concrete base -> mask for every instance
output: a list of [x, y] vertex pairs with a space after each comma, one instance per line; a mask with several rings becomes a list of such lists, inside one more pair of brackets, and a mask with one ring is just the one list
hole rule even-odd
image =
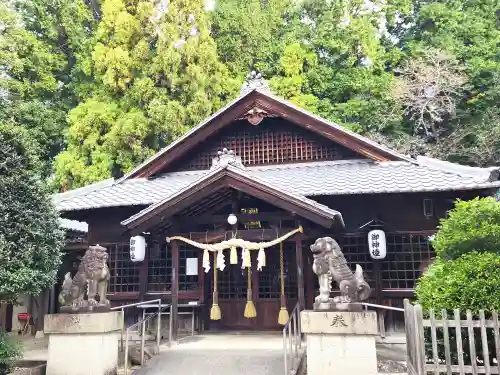
[[377, 375], [376, 337], [377, 333], [377, 319], [376, 312], [339, 312], [301, 311], [301, 329], [306, 334], [307, 346], [307, 375]]
[[123, 324], [123, 317], [121, 312], [109, 312], [105, 313], [81, 314], [53, 314], [45, 316], [44, 327], [44, 333], [49, 335], [47, 370], [46, 375], [116, 375], [118, 366], [118, 353], [120, 334]]

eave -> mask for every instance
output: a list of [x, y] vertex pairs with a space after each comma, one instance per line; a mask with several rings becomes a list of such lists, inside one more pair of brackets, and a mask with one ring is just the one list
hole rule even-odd
[[267, 183], [248, 174], [239, 168], [231, 166], [227, 166], [212, 171], [194, 183], [170, 197], [152, 205], [129, 218], [121, 223], [129, 230], [135, 232], [143, 231], [156, 225], [162, 221], [166, 221], [178, 212], [204, 198], [216, 191], [228, 188], [232, 188], [267, 202], [277, 207], [290, 212], [327, 228], [331, 227], [336, 223], [343, 227], [343, 220], [340, 213], [312, 200], [288, 191], [278, 190]]

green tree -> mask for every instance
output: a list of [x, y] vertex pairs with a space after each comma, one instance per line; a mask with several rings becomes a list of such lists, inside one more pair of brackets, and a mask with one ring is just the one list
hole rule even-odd
[[251, 70], [258, 70], [265, 78], [270, 79], [277, 73], [279, 60], [283, 53], [288, 42], [294, 43], [293, 34], [294, 25], [291, 18], [296, 5], [295, 1], [287, 0], [223, 0], [216, 3], [216, 8], [212, 15], [213, 24], [212, 34], [217, 44], [217, 48], [221, 61], [225, 63], [232, 74], [242, 80]]
[[0, 69], [3, 73], [0, 77], [0, 121], [12, 121], [28, 130], [37, 148], [40, 159], [44, 164], [44, 175], [51, 174], [53, 158], [60, 152], [63, 145], [63, 131], [66, 125], [65, 119], [67, 111], [75, 105], [76, 99], [73, 90], [82, 74], [75, 74], [77, 57], [85, 54], [94, 21], [90, 10], [82, 0], [28, 0], [4, 2], [0, 6], [0, 22], [2, 26], [0, 42]]
[[[500, 119], [500, 113], [496, 107], [500, 97], [499, 83], [500, 77], [500, 58], [497, 47], [500, 43], [500, 30], [498, 26], [499, 1], [481, 0], [462, 1], [458, 0], [438, 1], [416, 3], [413, 27], [408, 28], [402, 39], [407, 63], [420, 60], [427, 66], [429, 73], [432, 68], [433, 62], [423, 56], [425, 51], [436, 49], [456, 60], [456, 64], [449, 65], [447, 70], [442, 66], [433, 69], [445, 74], [436, 76], [438, 85], [427, 85], [419, 99], [426, 98], [438, 106], [432, 106], [432, 111], [437, 110], [440, 115], [427, 117], [425, 128], [419, 128], [416, 118], [407, 118], [407, 134], [412, 135], [416, 144], [423, 139], [424, 148], [422, 152], [452, 161], [481, 166], [493, 163], [497, 160], [498, 150], [496, 143], [491, 141], [496, 137], [489, 137], [490, 123], [497, 124]], [[433, 128], [441, 131], [428, 133], [425, 129]], [[492, 127], [493, 134], [498, 131], [496, 125]], [[436, 90], [444, 84], [445, 91]], [[460, 80], [467, 84], [460, 86]], [[477, 151], [485, 149], [485, 154]], [[457, 76], [457, 66], [460, 71]], [[452, 99], [443, 101], [443, 98]]]
[[81, 64], [92, 81], [81, 103], [68, 114], [67, 147], [56, 159], [56, 182], [65, 188], [76, 187], [111, 176], [119, 176], [132, 168], [222, 106], [226, 102], [234, 97], [238, 87], [237, 82], [231, 79], [226, 67], [219, 61], [215, 43], [209, 32], [209, 21], [201, 0], [162, 1], [155, 5], [149, 1], [104, 0], [101, 8], [102, 16], [93, 41], [92, 53]]
[[40, 169], [41, 165], [36, 152], [31, 146], [32, 142], [27, 131], [19, 127], [3, 123], [0, 127], [0, 142], [2, 146], [0, 153], [0, 300], [13, 300], [20, 292], [36, 296], [45, 288], [52, 286], [55, 280], [56, 272], [60, 262], [60, 253], [63, 243], [63, 233], [59, 226], [57, 214], [53, 206], [48, 192], [40, 176]]

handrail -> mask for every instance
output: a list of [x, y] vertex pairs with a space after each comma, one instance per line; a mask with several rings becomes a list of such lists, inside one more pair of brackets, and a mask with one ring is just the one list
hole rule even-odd
[[356, 302], [353, 304], [357, 304], [362, 305], [366, 307], [372, 307], [389, 310], [404, 312], [404, 309], [395, 307], [382, 305], [369, 303], [361, 302]]
[[[133, 324], [126, 329], [125, 347], [124, 354], [124, 375], [128, 375], [128, 362], [129, 340], [129, 334], [132, 328], [141, 326], [141, 365], [144, 365], [145, 334], [145, 323], [153, 319], [154, 315], [150, 315], [145, 318], [141, 319], [137, 322]], [[171, 310], [171, 304], [168, 304], [161, 307], [161, 300], [159, 300], [158, 308], [157, 317], [157, 339], [156, 337], [157, 352], [159, 353], [160, 349], [161, 331], [161, 314], [165, 309], [170, 308]]]
[[302, 346], [302, 334], [300, 322], [300, 303], [297, 303], [291, 313], [288, 320], [284, 326], [283, 331], [284, 366], [285, 371], [285, 375], [289, 375], [289, 366], [290, 364], [290, 370], [295, 370], [295, 365], [300, 366], [300, 358]]
[[[125, 305], [117, 306], [116, 306], [110, 309], [113, 310], [121, 310], [122, 312], [123, 321], [124, 321], [121, 332], [120, 347], [121, 351], [125, 350], [124, 349], [123, 340], [125, 328], [125, 317], [124, 310], [127, 308], [140, 306], [146, 304], [158, 303], [158, 308], [160, 312], [161, 306], [161, 299], [155, 299], [153, 300], [143, 301]], [[160, 319], [160, 314], [158, 318]]]
[[159, 302], [161, 302], [161, 299], [153, 299], [155, 300], [150, 300], [138, 302], [130, 304], [117, 306], [116, 306], [110, 309], [112, 310], [124, 310], [125, 308], [137, 306]]

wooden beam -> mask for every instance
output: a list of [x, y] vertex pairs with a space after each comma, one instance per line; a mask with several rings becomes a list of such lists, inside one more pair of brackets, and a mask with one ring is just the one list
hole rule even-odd
[[305, 309], [305, 302], [304, 279], [304, 266], [303, 257], [302, 240], [302, 236], [298, 235], [296, 238], [296, 257], [297, 277], [298, 297], [299, 301], [299, 305], [301, 309]]
[[[278, 212], [264, 212], [256, 214], [246, 214], [238, 213], [238, 210], [234, 211], [234, 212], [238, 219], [238, 223], [241, 223], [253, 221], [267, 221], [267, 222], [283, 220], [295, 220], [296, 218], [293, 214], [286, 212], [276, 213]], [[227, 215], [216, 215], [205, 214], [201, 215], [186, 217], [175, 219], [179, 226], [196, 225], [201, 224], [218, 224], [227, 223]]]
[[171, 298], [172, 310], [172, 314], [169, 319], [172, 319], [172, 331], [171, 336], [174, 341], [177, 341], [179, 324], [178, 317], [178, 308], [179, 286], [179, 268], [180, 263], [179, 248], [177, 241], [173, 241], [171, 246], [172, 256], [172, 280], [171, 278], [172, 286]]

